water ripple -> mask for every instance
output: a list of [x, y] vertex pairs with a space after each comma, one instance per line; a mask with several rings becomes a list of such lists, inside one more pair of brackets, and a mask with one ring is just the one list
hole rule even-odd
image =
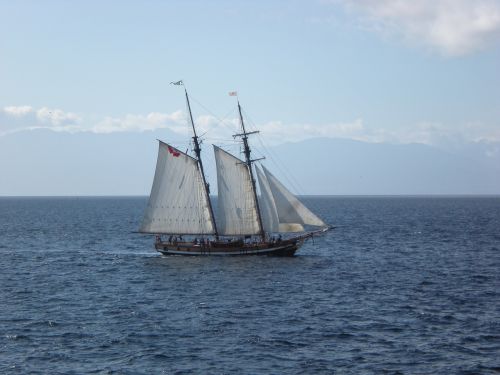
[[500, 374], [500, 255], [499, 250], [500, 198], [309, 198], [308, 205], [338, 229], [305, 245], [295, 258], [192, 258], [159, 256], [152, 250], [152, 239], [135, 234], [146, 201], [142, 198], [80, 198], [0, 199], [0, 373], [181, 374], [215, 373], [226, 374], [333, 374], [385, 373], [390, 374]]

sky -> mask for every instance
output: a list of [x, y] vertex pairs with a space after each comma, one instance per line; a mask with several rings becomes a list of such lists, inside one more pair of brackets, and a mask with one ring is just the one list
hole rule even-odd
[[235, 98], [227, 96], [229, 91], [237, 91], [251, 129], [258, 128], [271, 146], [319, 137], [349, 139], [375, 143], [408, 144], [417, 143], [446, 148], [478, 142], [491, 143], [500, 142], [500, 0], [385, 0], [151, 1], [0, 1], [0, 137], [7, 143], [13, 134], [46, 129], [61, 133], [111, 135], [164, 131], [178, 141], [190, 136], [182, 87], [170, 85], [171, 81], [183, 80], [190, 94], [196, 124], [206, 143], [228, 143], [238, 126]]

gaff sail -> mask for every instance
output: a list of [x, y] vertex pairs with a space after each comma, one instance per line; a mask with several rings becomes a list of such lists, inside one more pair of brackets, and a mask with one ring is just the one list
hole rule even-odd
[[163, 233], [172, 234], [214, 234], [214, 226], [211, 218], [207, 194], [204, 185], [202, 176], [196, 159], [165, 143], [159, 141], [159, 146], [156, 170], [149, 200], [139, 232], [159, 234]]
[[220, 148], [214, 145], [214, 149], [217, 171], [218, 197], [217, 226], [220, 235], [253, 235], [260, 234], [257, 210], [250, 174], [248, 167], [243, 161]]

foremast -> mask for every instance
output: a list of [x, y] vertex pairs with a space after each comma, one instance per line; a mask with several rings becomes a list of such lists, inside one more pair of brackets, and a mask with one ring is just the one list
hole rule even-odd
[[192, 124], [193, 136], [194, 150], [199, 168], [201, 173], [203, 184], [205, 191], [209, 208], [210, 215], [212, 223], [214, 230], [214, 234], [217, 240], [219, 237], [216, 222], [212, 205], [210, 198], [210, 188], [209, 184], [206, 180], [203, 164], [201, 156], [201, 150], [199, 138], [197, 135], [190, 104], [189, 97], [187, 90], [182, 80], [177, 82], [172, 82], [172, 84], [177, 85], [182, 85], [184, 89], [187, 105], [191, 126]]
[[[252, 165], [254, 161], [260, 160], [264, 158], [255, 159], [251, 160], [251, 152], [248, 141], [248, 135], [255, 134], [259, 132], [259, 131], [246, 132], [245, 126], [242, 114], [241, 106], [237, 97], [238, 108], [242, 131], [242, 133], [233, 135], [234, 139], [235, 138], [240, 136], [243, 142], [245, 158], [245, 164], [246, 164], [250, 174], [251, 184], [254, 199], [258, 222], [259, 235], [262, 241], [265, 241], [265, 232], [263, 227], [262, 218], [257, 196], [256, 186], [256, 182], [254, 177]], [[229, 94], [233, 95], [234, 93]]]

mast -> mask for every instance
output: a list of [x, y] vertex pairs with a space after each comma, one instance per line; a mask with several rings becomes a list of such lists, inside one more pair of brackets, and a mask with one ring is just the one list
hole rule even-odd
[[[239, 113], [241, 124], [242, 129], [243, 133], [234, 135], [233, 137], [241, 137], [243, 141], [244, 148], [245, 160], [247, 166], [250, 173], [251, 182], [252, 188], [256, 209], [258, 221], [259, 229], [259, 233], [263, 242], [265, 239], [265, 233], [263, 227], [262, 218], [258, 202], [256, 188], [256, 184], [255, 179], [253, 173], [252, 164], [255, 160], [252, 160], [250, 156], [251, 152], [248, 142], [248, 135], [258, 133], [258, 131], [246, 132], [240, 104], [238, 98], [237, 100]], [[256, 159], [257, 160], [261, 159]]]
[[182, 80], [177, 82], [171, 82], [176, 85], [181, 85], [184, 87], [188, 110], [193, 131], [193, 137], [192, 137], [194, 144], [194, 150], [198, 164], [201, 173], [203, 184], [207, 198], [207, 203], [208, 201], [210, 215], [213, 225], [216, 239], [220, 238], [219, 237], [213, 210], [212, 203], [210, 199], [210, 189], [209, 185], [206, 181], [201, 155], [201, 151], [199, 139], [197, 135], [194, 122], [190, 105], [189, 97], [185, 86]]

